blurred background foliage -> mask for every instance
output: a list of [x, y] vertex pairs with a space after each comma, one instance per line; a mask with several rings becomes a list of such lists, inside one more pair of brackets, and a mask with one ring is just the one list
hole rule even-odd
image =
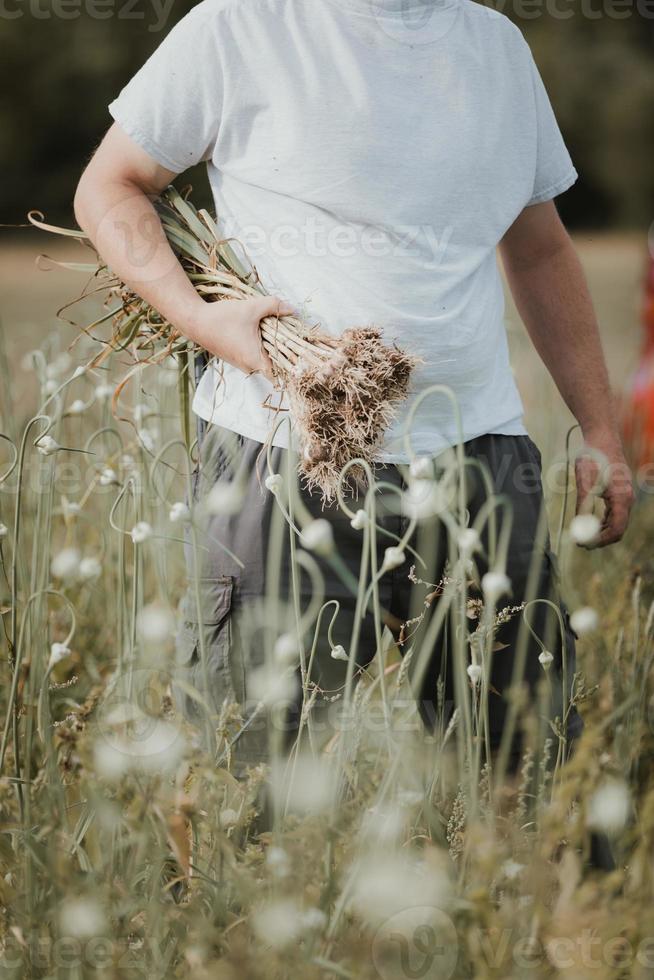
[[[22, 223], [28, 208], [40, 208], [53, 223], [72, 223], [72, 196], [80, 170], [110, 122], [106, 106], [176, 22], [194, 5], [190, 0], [170, 0], [167, 16], [161, 0], [0, 0], [0, 168], [4, 178], [0, 187], [0, 223]], [[560, 202], [562, 214], [571, 227], [592, 229], [649, 227], [654, 215], [654, 0], [542, 0], [522, 0], [522, 9], [509, 1], [501, 8], [520, 26], [535, 53], [571, 152], [582, 179]], [[201, 172], [191, 176], [198, 196], [207, 195]]]

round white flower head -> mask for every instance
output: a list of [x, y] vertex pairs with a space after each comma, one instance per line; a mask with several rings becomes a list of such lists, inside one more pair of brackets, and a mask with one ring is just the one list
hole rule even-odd
[[52, 667], [66, 658], [71, 655], [71, 649], [64, 643], [56, 642], [51, 645], [51, 649], [49, 661], [49, 667]]
[[119, 483], [118, 477], [115, 471], [109, 467], [105, 467], [102, 471], [99, 478], [99, 482], [101, 486], [115, 485]]
[[266, 852], [266, 863], [270, 869], [273, 875], [280, 878], [285, 877], [290, 873], [291, 865], [289, 857], [287, 853], [283, 848], [276, 846], [270, 846]]
[[142, 608], [137, 617], [137, 627], [140, 635], [145, 642], [158, 645], [164, 643], [171, 638], [175, 628], [175, 619], [170, 609], [158, 603], [152, 603]]
[[83, 413], [87, 407], [85, 402], [81, 399], [76, 399], [69, 406], [67, 411], [69, 415], [79, 415]]
[[580, 545], [586, 545], [590, 544], [596, 540], [600, 532], [601, 525], [599, 520], [594, 514], [587, 514], [574, 517], [570, 525], [570, 534], [574, 542]]
[[75, 368], [72, 378], [76, 379], [82, 376], [86, 373], [86, 369], [84, 365], [80, 365]]
[[113, 396], [114, 388], [111, 384], [101, 383], [95, 389], [95, 396], [96, 400], [101, 402], [107, 400]]
[[482, 577], [482, 590], [487, 601], [494, 602], [506, 593], [510, 592], [511, 586], [510, 580], [505, 573], [498, 571], [489, 571]]
[[552, 653], [544, 649], [540, 654], [538, 659], [544, 670], [549, 670], [554, 660], [554, 657]]
[[458, 537], [458, 544], [460, 552], [463, 556], [468, 557], [480, 548], [481, 541], [478, 532], [472, 528], [464, 528], [460, 533]]
[[64, 498], [62, 501], [62, 511], [66, 516], [73, 517], [81, 513], [81, 506], [78, 502], [74, 501], [69, 501]]
[[477, 664], [472, 664], [468, 666], [467, 671], [468, 676], [473, 684], [473, 685], [477, 685], [481, 680], [483, 671], [481, 666]]
[[593, 632], [599, 627], [599, 618], [597, 613], [592, 607], [582, 607], [572, 613], [570, 620], [570, 624], [575, 633], [580, 637]]
[[220, 824], [223, 829], [228, 829], [237, 825], [238, 821], [238, 814], [235, 810], [227, 808], [221, 811], [219, 818]]
[[7, 526], [3, 523], [0, 523], [0, 538], [5, 538], [8, 534], [8, 530]]
[[276, 494], [280, 492], [283, 486], [283, 480], [280, 474], [270, 474], [265, 480], [265, 486], [271, 493]]
[[345, 649], [342, 645], [337, 645], [331, 649], [331, 656], [333, 660], [343, 661], [347, 662], [349, 658]]
[[428, 480], [432, 478], [433, 474], [433, 466], [431, 458], [422, 456], [424, 457], [417, 457], [410, 463], [410, 477], [417, 480]]
[[134, 544], [142, 543], [151, 537], [153, 533], [153, 530], [150, 524], [144, 521], [140, 521], [134, 526], [130, 532], [130, 535]]
[[321, 909], [314, 907], [310, 907], [301, 913], [301, 923], [304, 931], [314, 932], [323, 930], [327, 923], [327, 918], [325, 914]]
[[81, 560], [80, 552], [75, 548], [66, 548], [53, 557], [51, 568], [52, 573], [55, 578], [64, 579], [69, 579], [74, 577], [78, 574]]
[[89, 896], [82, 898], [66, 899], [60, 910], [59, 917], [60, 936], [78, 939], [92, 939], [105, 936], [108, 925], [102, 906], [97, 900]]
[[82, 559], [79, 568], [79, 573], [81, 578], [88, 581], [98, 578], [101, 574], [102, 570], [101, 561], [96, 557], [90, 556]]
[[239, 512], [243, 502], [243, 495], [241, 487], [235, 481], [219, 480], [210, 491], [206, 499], [206, 510], [211, 514], [216, 514], [231, 515]]
[[271, 946], [275, 949], [282, 949], [296, 942], [301, 936], [303, 929], [301, 919], [300, 909], [293, 899], [279, 899], [254, 912], [251, 919], [254, 930], [259, 940]]
[[310, 522], [303, 530], [301, 536], [301, 542], [304, 547], [323, 556], [329, 555], [333, 551], [334, 543], [332, 526], [326, 519], [317, 519]]
[[405, 552], [399, 547], [388, 547], [385, 551], [382, 567], [382, 571], [389, 571], [399, 567], [404, 564], [406, 557]]
[[140, 403], [142, 404], [137, 404], [134, 408], [134, 417], [136, 421], [140, 422], [152, 414], [153, 414], [150, 408], [146, 404]]
[[62, 448], [55, 440], [55, 439], [48, 435], [43, 435], [36, 443], [36, 447], [39, 453], [44, 456], [52, 455], [58, 452]]
[[154, 434], [150, 430], [143, 428], [139, 428], [137, 431], [137, 435], [141, 444], [146, 451], [150, 453], [154, 453], [156, 446]]
[[182, 501], [177, 501], [172, 504], [169, 514], [169, 520], [173, 523], [189, 523], [191, 515], [190, 511], [186, 503]]
[[58, 382], [53, 378], [47, 380], [45, 384], [44, 389], [46, 395], [51, 395], [55, 393], [59, 387]]
[[274, 658], [276, 663], [281, 666], [290, 666], [296, 663], [299, 658], [300, 651], [297, 639], [292, 633], [286, 633], [279, 636], [275, 643], [274, 650]]
[[369, 522], [368, 516], [365, 510], [359, 508], [350, 522], [353, 529], [358, 530], [363, 530]]
[[629, 818], [631, 810], [631, 799], [628, 787], [624, 781], [617, 779], [608, 779], [598, 787], [588, 800], [586, 821], [589, 828], [603, 832], [610, 836], [615, 836], [623, 830]]

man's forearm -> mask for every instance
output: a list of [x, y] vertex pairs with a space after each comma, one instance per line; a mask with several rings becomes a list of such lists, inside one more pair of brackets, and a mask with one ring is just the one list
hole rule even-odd
[[87, 190], [82, 183], [76, 198], [75, 209], [77, 220], [111, 270], [180, 331], [191, 339], [201, 341], [197, 335], [196, 320], [203, 303], [171, 249], [156, 211], [146, 193], [129, 183], [114, 181]]
[[618, 430], [609, 380], [595, 313], [582, 267], [572, 243], [568, 240], [563, 242], [548, 255], [525, 261], [505, 261], [506, 273], [517, 307], [535, 347], [586, 437], [600, 431], [613, 435], [619, 443]]

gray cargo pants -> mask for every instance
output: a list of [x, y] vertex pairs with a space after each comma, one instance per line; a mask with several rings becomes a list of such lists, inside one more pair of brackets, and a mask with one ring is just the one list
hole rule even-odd
[[[211, 424], [203, 435], [193, 486], [195, 501], [200, 503], [217, 484], [226, 489], [221, 512], [205, 517], [194, 555], [187, 553], [190, 577], [197, 577], [198, 591], [192, 583], [183, 602], [183, 622], [177, 645], [177, 674], [185, 684], [175, 689], [177, 703], [188, 719], [199, 718], [198, 700], [189, 695], [189, 686], [198, 691], [213, 712], [213, 728], [225, 725], [225, 710], [230, 703], [239, 703], [250, 722], [233, 747], [237, 765], [266, 761], [268, 740], [265, 715], [253, 710], [260, 693], [250, 690], [251, 678], [285, 623], [292, 624], [290, 534], [272, 494], [263, 484], [268, 472], [261, 444]], [[552, 607], [537, 602], [529, 617], [530, 626], [554, 657], [549, 674], [552, 689], [561, 691], [562, 650], [566, 651], [566, 677], [571, 683], [575, 668], [575, 636], [559, 593], [556, 563], [550, 547], [543, 501], [540, 452], [528, 436], [488, 434], [464, 443], [465, 457], [482, 465], [465, 466], [465, 496], [471, 524], [484, 506], [490, 486], [505, 504], [497, 513], [500, 527], [507, 511], [512, 513], [506, 568], [513, 592], [499, 601], [498, 608], [520, 604], [526, 596], [551, 599], [561, 611], [565, 629]], [[312, 678], [322, 691], [312, 710], [317, 715], [338, 700], [347, 665], [330, 657], [330, 649], [338, 644], [349, 650], [357, 598], [326, 559], [314, 555], [325, 582], [325, 600], [336, 600], [340, 607], [328, 639], [327, 630], [335, 605], [322, 618]], [[413, 691], [426, 730], [443, 729], [455, 703], [446, 629], [428, 653], [428, 668]], [[505, 720], [515, 652], [519, 645], [523, 616], [518, 613], [497, 629], [497, 651], [493, 656], [489, 703], [491, 747], [499, 746]], [[425, 597], [434, 590], [411, 583], [408, 570], [415, 561], [407, 549], [407, 561], [380, 578], [379, 597], [386, 624], [396, 637], [404, 623], [425, 610]], [[340, 557], [355, 578], [359, 576], [363, 537], [337, 505], [323, 507], [318, 497], [301, 490], [303, 503], [314, 517], [329, 520]], [[416, 574], [427, 582], [439, 583], [444, 573], [448, 538], [444, 524], [436, 517], [429, 522], [427, 568], [416, 566]], [[408, 527], [408, 518], [397, 513], [397, 494], [380, 492], [377, 504], [377, 524], [400, 538]], [[524, 679], [533, 692], [544, 675], [539, 656], [543, 648], [527, 633]], [[375, 619], [370, 611], [363, 616], [356, 662], [363, 667], [376, 651]], [[379, 464], [375, 477], [399, 491], [406, 490], [406, 468]], [[285, 740], [292, 742], [301, 709], [299, 695], [285, 715]], [[271, 449], [273, 471], [286, 475], [289, 454], [278, 448]], [[301, 609], [307, 608], [314, 589], [303, 572], [298, 583]], [[579, 736], [583, 722], [574, 708], [567, 717], [568, 738]], [[378, 566], [392, 539], [381, 534], [377, 536]], [[409, 543], [419, 551], [424, 545], [424, 528], [415, 532]], [[199, 617], [204, 627], [204, 668], [199, 651]], [[482, 553], [475, 557], [480, 577], [487, 571]], [[517, 760], [522, 746], [518, 735], [512, 747], [512, 759]], [[438, 603], [432, 601], [421, 628], [425, 628]], [[363, 499], [347, 501], [352, 510], [363, 506]], [[562, 692], [552, 710], [561, 714]], [[264, 600], [266, 594], [276, 596], [274, 606]], [[488, 546], [487, 532], [482, 532], [482, 544]], [[237, 486], [237, 501], [229, 497]]]

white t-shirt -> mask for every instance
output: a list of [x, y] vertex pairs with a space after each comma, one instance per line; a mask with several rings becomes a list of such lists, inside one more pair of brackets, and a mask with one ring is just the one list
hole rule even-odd
[[[226, 233], [243, 241], [268, 290], [290, 301], [330, 333], [371, 322], [383, 328], [385, 338], [424, 358], [379, 458], [389, 462], [406, 461], [404, 434], [412, 402], [428, 385], [449, 385], [459, 406], [464, 441], [489, 432], [523, 434], [522, 407], [509, 364], [496, 245], [525, 206], [550, 199], [570, 187], [577, 177], [531, 53], [519, 30], [506, 17], [471, 0], [204, 0], [179, 22], [109, 108], [123, 130], [161, 165], [177, 173], [206, 160], [217, 211]], [[193, 399], [196, 414], [264, 443], [278, 416], [279, 396], [262, 376], [248, 376], [225, 364], [220, 385], [216, 369], [208, 368]], [[443, 392], [427, 396], [411, 421], [411, 444], [415, 453], [434, 453], [458, 440], [458, 424], [452, 402]], [[274, 443], [286, 446], [288, 426], [282, 425]]]

